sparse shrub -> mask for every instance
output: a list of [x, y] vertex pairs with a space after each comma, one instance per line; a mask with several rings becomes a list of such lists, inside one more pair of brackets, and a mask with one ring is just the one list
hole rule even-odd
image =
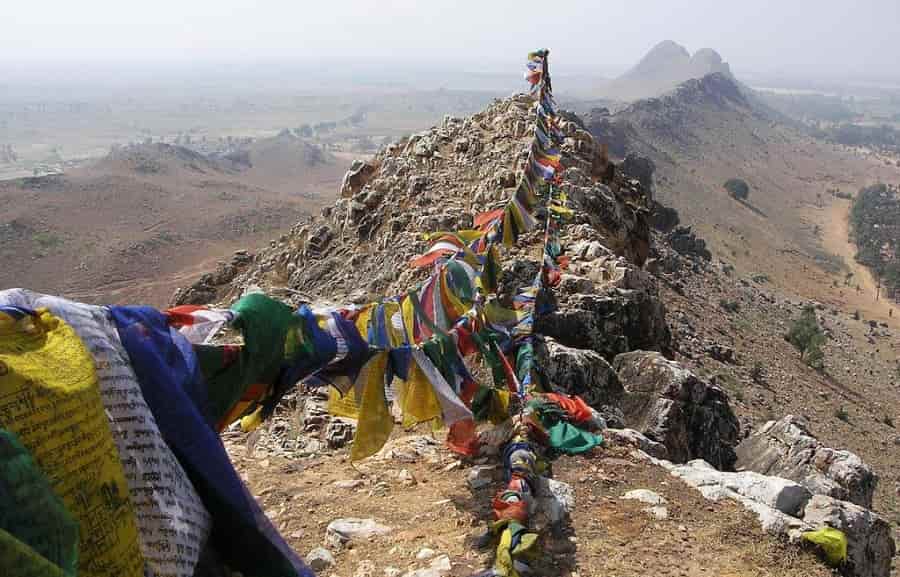
[[891, 416], [886, 414], [883, 418], [882, 421], [884, 424], [892, 428], [894, 428], [895, 427], [893, 419]]
[[740, 309], [740, 305], [737, 301], [725, 299], [724, 298], [720, 300], [719, 304], [722, 309], [730, 313], [737, 313]]
[[794, 322], [786, 336], [787, 340], [800, 351], [801, 357], [807, 365], [820, 371], [824, 366], [824, 353], [821, 348], [826, 339], [816, 317], [815, 308], [811, 305], [806, 305], [799, 318]]
[[37, 232], [32, 237], [33, 242], [41, 249], [45, 250], [53, 248], [62, 244], [62, 239], [51, 232]]
[[770, 277], [766, 274], [757, 274], [753, 275], [752, 280], [758, 284], [761, 284], [770, 282]]
[[840, 420], [845, 422], [849, 422], [849, 414], [842, 405], [834, 410], [834, 417]]
[[733, 198], [740, 201], [744, 201], [748, 198], [750, 189], [748, 184], [743, 179], [733, 178], [726, 181], [723, 186]]
[[760, 384], [765, 381], [766, 373], [765, 367], [761, 361], [755, 361], [753, 365], [750, 370], [750, 376], [754, 383]]

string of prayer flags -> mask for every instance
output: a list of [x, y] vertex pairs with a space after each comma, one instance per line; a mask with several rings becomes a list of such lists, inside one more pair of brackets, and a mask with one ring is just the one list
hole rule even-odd
[[545, 50], [540, 50], [529, 53], [528, 56], [526, 66], [525, 78], [533, 87], [540, 85], [543, 79], [544, 67], [545, 66], [544, 61], [547, 51]]

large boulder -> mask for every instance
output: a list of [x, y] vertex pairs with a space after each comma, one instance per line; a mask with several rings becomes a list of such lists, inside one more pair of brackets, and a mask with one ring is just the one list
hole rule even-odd
[[612, 289], [600, 294], [577, 294], [569, 296], [553, 313], [538, 316], [535, 321], [535, 332], [549, 336], [566, 346], [593, 350], [610, 360], [620, 353], [639, 348], [643, 349], [668, 351], [671, 343], [671, 336], [665, 318], [665, 308], [655, 293], [649, 290]]
[[678, 253], [687, 257], [697, 257], [707, 261], [711, 260], [712, 256], [710, 251], [706, 246], [705, 240], [697, 236], [690, 226], [678, 226], [665, 236], [665, 242], [670, 246]]
[[767, 476], [752, 472], [727, 472], [717, 470], [703, 460], [695, 460], [683, 465], [674, 466], [670, 472], [699, 490], [709, 500], [718, 500], [723, 497], [732, 497], [731, 493], [767, 506], [790, 516], [799, 517], [812, 496], [806, 488], [799, 484], [783, 478]]
[[651, 159], [632, 153], [630, 153], [625, 156], [621, 166], [622, 171], [628, 176], [637, 179], [640, 183], [649, 200], [653, 200], [653, 175], [656, 169], [655, 165]]
[[566, 192], [572, 205], [598, 232], [603, 231], [601, 241], [617, 255], [623, 256], [640, 268], [649, 254], [650, 244], [650, 210], [633, 202], [623, 202], [623, 198], [607, 186], [593, 182], [589, 187], [566, 182], [561, 187]]
[[871, 468], [856, 455], [846, 450], [837, 450], [825, 447], [810, 433], [806, 421], [793, 415], [788, 415], [777, 421], [769, 421], [760, 429], [740, 443], [736, 449], [738, 469], [754, 471], [768, 475], [774, 475], [791, 479], [807, 487], [812, 493], [831, 496], [836, 499], [847, 501], [866, 508], [871, 508], [873, 495], [877, 484], [878, 478]]
[[616, 373], [608, 362], [599, 354], [591, 350], [568, 347], [551, 338], [545, 338], [536, 342], [535, 355], [537, 364], [543, 368], [546, 376], [554, 389], [569, 395], [579, 395], [589, 406], [601, 411], [605, 405], [617, 405], [623, 392], [622, 386]]
[[734, 450], [739, 434], [739, 423], [731, 408], [725, 391], [703, 381], [693, 373], [676, 362], [668, 360], [659, 353], [648, 351], [634, 351], [616, 356], [613, 365], [619, 376], [625, 391], [621, 407], [625, 417], [626, 425], [639, 431], [652, 440], [664, 444], [672, 461], [682, 463], [692, 459], [702, 459], [712, 464], [716, 469], [732, 470], [736, 459]]
[[895, 552], [895, 543], [892, 537], [890, 525], [875, 513], [867, 509], [846, 501], [842, 501], [823, 495], [815, 495], [805, 506], [803, 521], [817, 529], [827, 526], [843, 531], [848, 540], [847, 561], [840, 569], [844, 575], [855, 577], [888, 577], [891, 572], [891, 560]]
[[642, 451], [653, 458], [660, 459], [668, 459], [668, 451], [664, 445], [648, 438], [641, 433], [632, 429], [624, 429], [608, 428], [603, 431], [604, 438], [614, 444], [629, 445]]
[[696, 488], [707, 500], [718, 501], [725, 499], [733, 500], [756, 515], [763, 530], [796, 543], [803, 532], [811, 530], [812, 527], [796, 516], [802, 513], [804, 507], [811, 497], [810, 492], [798, 484], [788, 480], [746, 472], [739, 473], [719, 471], [703, 460], [694, 460], [684, 464], [676, 465], [667, 460], [662, 460], [647, 456], [646, 458], [668, 470], [671, 475], [680, 479], [690, 486]]

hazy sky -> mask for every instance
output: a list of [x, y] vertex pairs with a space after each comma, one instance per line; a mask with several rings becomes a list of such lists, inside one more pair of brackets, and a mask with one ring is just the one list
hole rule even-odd
[[521, 62], [524, 52], [537, 47], [551, 47], [556, 71], [608, 73], [631, 65], [656, 43], [669, 37], [693, 51], [706, 46], [717, 49], [736, 72], [839, 77], [900, 76], [900, 0], [621, 0], [474, 1], [224, 0], [6, 0], [0, 21], [0, 61], [20, 62], [266, 60], [429, 62], [475, 70]]

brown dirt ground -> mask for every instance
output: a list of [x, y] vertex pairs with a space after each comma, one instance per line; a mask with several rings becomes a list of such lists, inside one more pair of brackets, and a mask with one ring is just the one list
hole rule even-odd
[[166, 305], [177, 287], [188, 285], [240, 248], [254, 251], [294, 225], [299, 220], [333, 201], [349, 161], [347, 153], [334, 156], [326, 163], [305, 167], [287, 152], [269, 151], [274, 157], [260, 169], [240, 172], [211, 164], [199, 166], [168, 155], [149, 156], [161, 166], [157, 172], [142, 171], [114, 156], [74, 169], [60, 177], [48, 177], [38, 186], [12, 181], [0, 181], [0, 198], [9, 206], [0, 222], [0, 236], [10, 222], [20, 227], [0, 243], [0, 254], [5, 265], [0, 272], [0, 287], [23, 287], [85, 301], [115, 304]]
[[[824, 577], [831, 574], [810, 552], [778, 542], [760, 531], [754, 517], [732, 502], [712, 503], [659, 467], [633, 457], [625, 447], [611, 447], [584, 456], [563, 458], [554, 463], [555, 477], [574, 486], [577, 504], [570, 525], [558, 533], [541, 535], [544, 555], [536, 564], [537, 574], [547, 577], [672, 575], [693, 577], [710, 576]], [[405, 570], [426, 566], [428, 562], [417, 561], [414, 556], [424, 546], [451, 557], [453, 576], [466, 577], [492, 564], [492, 550], [479, 551], [474, 542], [490, 520], [490, 500], [502, 483], [472, 492], [467, 486], [465, 466], [445, 470], [456, 459], [441, 446], [436, 458], [405, 462], [372, 458], [352, 467], [345, 452], [302, 460], [248, 455], [241, 439], [231, 438], [225, 442], [237, 467], [271, 519], [296, 551], [303, 555], [323, 543], [327, 523], [341, 517], [370, 517], [394, 529], [391, 534], [335, 551], [336, 564], [326, 575], [352, 577], [364, 559], [375, 563], [377, 576], [390, 566]], [[643, 504], [618, 498], [635, 487], [654, 490], [668, 498], [669, 519], [659, 521], [642, 511]], [[364, 479], [364, 486], [354, 489], [336, 489], [331, 483], [345, 479]], [[396, 478], [401, 468], [409, 471], [418, 482], [406, 486]], [[383, 491], [374, 488], [384, 481]]]

